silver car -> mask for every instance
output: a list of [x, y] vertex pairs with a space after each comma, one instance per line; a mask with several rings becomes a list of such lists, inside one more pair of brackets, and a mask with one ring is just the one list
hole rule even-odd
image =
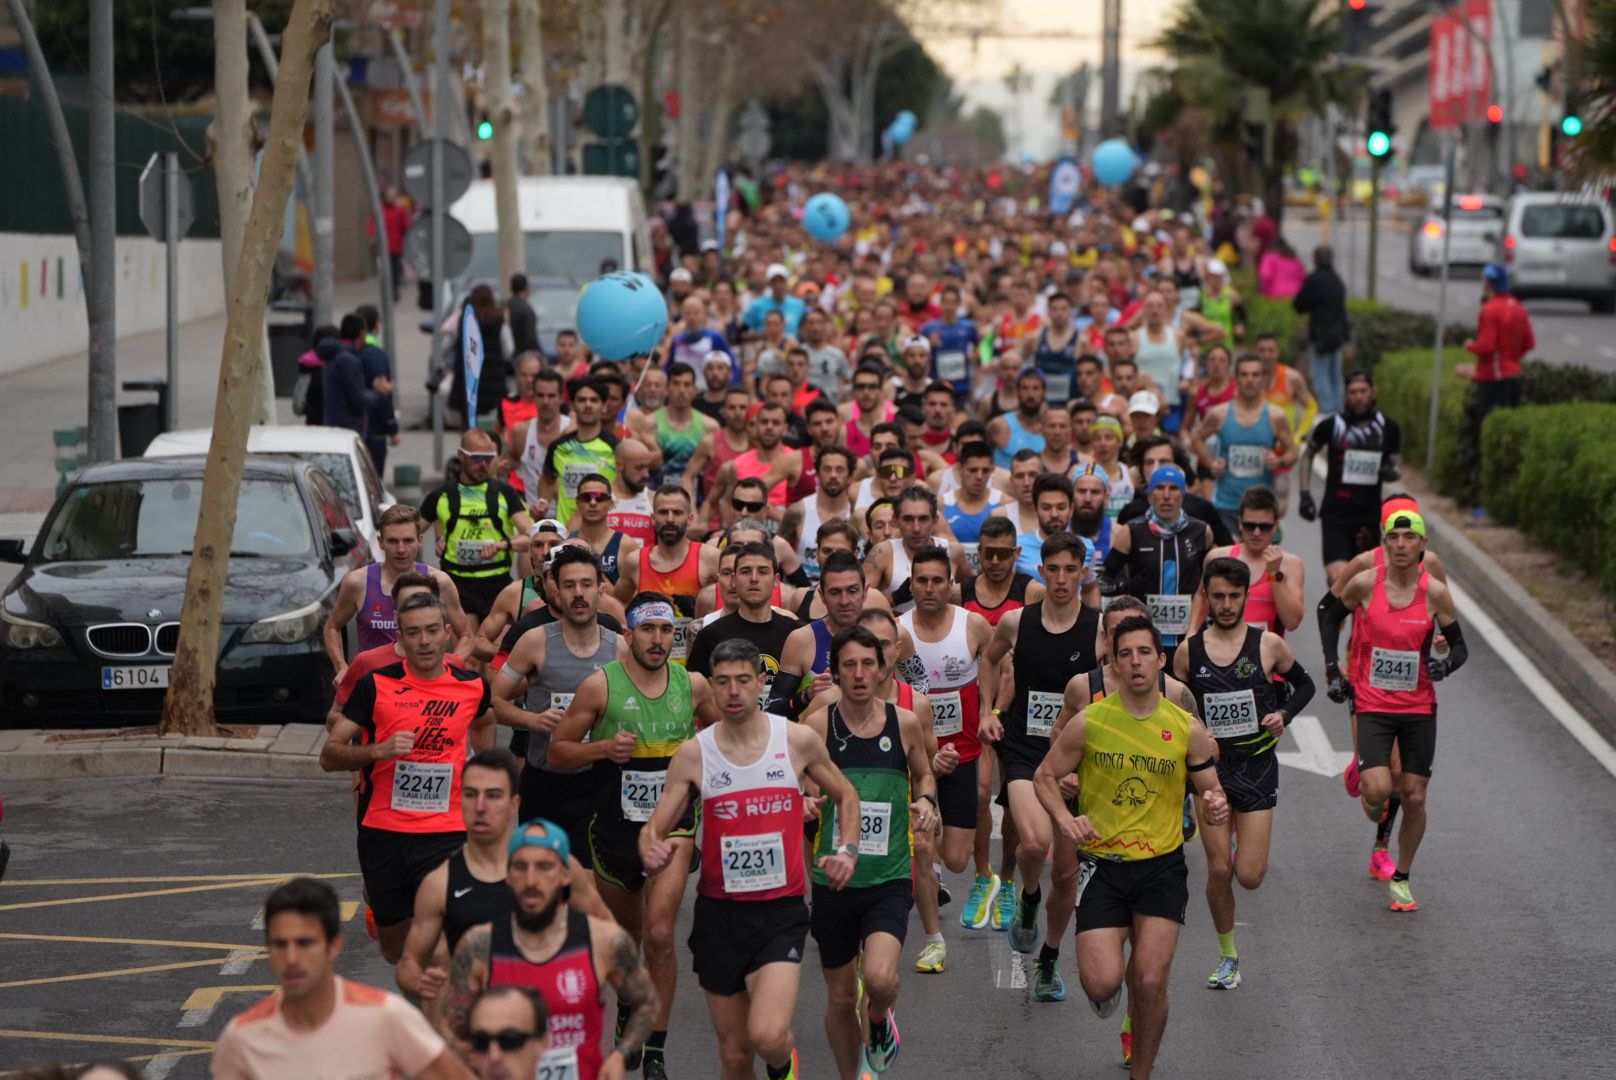
[[1505, 201], [1499, 197], [1480, 194], [1467, 194], [1455, 197], [1449, 217], [1444, 219], [1440, 201], [1427, 213], [1410, 235], [1409, 268], [1416, 276], [1434, 273], [1441, 269], [1445, 242], [1448, 246], [1449, 266], [1482, 265], [1495, 260], [1504, 221]]
[[1518, 298], [1564, 298], [1586, 300], [1594, 313], [1616, 313], [1616, 221], [1609, 206], [1593, 196], [1570, 193], [1524, 193], [1512, 197], [1508, 205], [1501, 255], [1512, 276], [1512, 290]]

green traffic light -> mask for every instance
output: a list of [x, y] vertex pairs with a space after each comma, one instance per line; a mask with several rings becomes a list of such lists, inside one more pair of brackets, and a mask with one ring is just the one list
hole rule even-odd
[[491, 121], [485, 120], [479, 123], [477, 131], [479, 140], [485, 140], [491, 139], [494, 130]]
[[1560, 125], [1562, 133], [1569, 137], [1575, 137], [1581, 134], [1583, 129], [1583, 123], [1579, 115], [1572, 114], [1564, 117]]
[[1367, 138], [1367, 149], [1369, 154], [1374, 157], [1384, 157], [1391, 151], [1391, 136], [1383, 131], [1372, 131]]

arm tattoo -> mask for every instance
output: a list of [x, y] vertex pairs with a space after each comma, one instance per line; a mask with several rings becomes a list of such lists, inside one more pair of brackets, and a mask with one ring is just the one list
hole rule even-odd
[[640, 957], [638, 947], [626, 931], [616, 928], [610, 944], [611, 970], [609, 976], [620, 1002], [631, 1009], [631, 1013], [624, 1023], [617, 1045], [626, 1052], [638, 1050], [653, 1031], [658, 1003], [657, 993], [651, 978]]
[[1176, 704], [1194, 718], [1200, 721], [1195, 699], [1192, 692], [1186, 686], [1180, 688]]
[[490, 953], [490, 925], [481, 925], [466, 933], [458, 944], [453, 956], [447, 985], [443, 996], [442, 1015], [443, 1034], [452, 1037], [457, 1044], [463, 1042], [467, 1034], [470, 1012], [485, 983]]

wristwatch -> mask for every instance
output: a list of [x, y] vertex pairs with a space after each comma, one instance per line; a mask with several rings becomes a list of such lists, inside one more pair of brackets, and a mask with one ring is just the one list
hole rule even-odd
[[1277, 570], [1269, 575], [1271, 580], [1277, 582], [1283, 582], [1285, 579], [1285, 573], [1281, 570]]
[[842, 844], [837, 850], [835, 854], [847, 856], [856, 860], [859, 854], [858, 845], [855, 843]]
[[937, 808], [939, 804], [937, 798], [933, 795], [929, 793], [921, 793], [918, 798], [927, 800], [932, 803], [933, 807]]

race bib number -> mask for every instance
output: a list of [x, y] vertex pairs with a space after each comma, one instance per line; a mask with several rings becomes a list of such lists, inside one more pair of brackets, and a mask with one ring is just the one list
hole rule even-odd
[[927, 694], [933, 710], [934, 733], [938, 738], [961, 734], [963, 730], [963, 707], [960, 693], [956, 691]]
[[682, 664], [686, 661], [690, 646], [700, 628], [694, 619], [676, 615], [674, 621], [674, 639], [670, 655], [670, 659]]
[[441, 813], [449, 810], [454, 768], [453, 763], [430, 763], [399, 760], [394, 765], [391, 809], [409, 813]]
[[576, 1047], [553, 1048], [545, 1052], [539, 1061], [536, 1074], [536, 1080], [580, 1080], [581, 1075]]
[[1115, 491], [1107, 497], [1105, 512], [1108, 517], [1116, 519], [1120, 513], [1132, 500], [1135, 494], [1131, 491]]
[[1152, 621], [1162, 635], [1183, 636], [1189, 632], [1192, 597], [1187, 594], [1152, 594], [1147, 597], [1147, 603]]
[[860, 828], [858, 848], [860, 855], [886, 856], [889, 850], [889, 839], [893, 823], [893, 811], [891, 802], [873, 802], [860, 800]]
[[1064, 693], [1033, 690], [1029, 690], [1027, 695], [1026, 710], [1026, 721], [1027, 733], [1032, 736], [1047, 738], [1052, 736], [1054, 724], [1059, 715], [1064, 699]]
[[625, 820], [642, 823], [649, 821], [653, 811], [665, 788], [666, 772], [657, 770], [625, 770], [621, 773], [620, 807]]
[[1267, 449], [1263, 446], [1247, 444], [1238, 444], [1227, 447], [1228, 474], [1233, 478], [1246, 479], [1260, 477], [1265, 473], [1264, 460]]
[[1046, 404], [1059, 405], [1064, 405], [1070, 400], [1073, 375], [1066, 373], [1057, 373], [1045, 372], [1046, 384]]
[[978, 543], [965, 543], [961, 543], [968, 566], [973, 574], [980, 574], [980, 556]]
[[576, 498], [579, 485], [586, 476], [600, 471], [600, 464], [592, 462], [587, 463], [569, 463], [564, 466], [562, 472], [562, 486], [565, 497], [569, 499]]
[[783, 887], [786, 883], [786, 872], [783, 837], [780, 832], [763, 834], [723, 837], [721, 841], [721, 858], [724, 888], [727, 893], [735, 894], [761, 891]]
[[956, 351], [938, 352], [936, 359], [938, 378], [943, 381], [950, 382], [962, 382], [968, 378], [968, 366], [966, 352]]
[[1341, 475], [1343, 484], [1361, 486], [1372, 486], [1379, 483], [1382, 453], [1378, 451], [1347, 449], [1343, 458]]
[[497, 552], [495, 559], [484, 559], [483, 550], [488, 544], [496, 542], [492, 537], [488, 539], [456, 539], [454, 561], [461, 566], [469, 566], [482, 565], [497, 561]]
[[1370, 686], [1378, 690], [1396, 692], [1410, 692], [1417, 689], [1421, 655], [1416, 651], [1392, 650], [1374, 647], [1371, 654]]
[[1259, 730], [1260, 722], [1252, 689], [1245, 689], [1240, 691], [1206, 694], [1204, 698], [1205, 722], [1212, 735], [1218, 738], [1228, 738], [1253, 735]]

